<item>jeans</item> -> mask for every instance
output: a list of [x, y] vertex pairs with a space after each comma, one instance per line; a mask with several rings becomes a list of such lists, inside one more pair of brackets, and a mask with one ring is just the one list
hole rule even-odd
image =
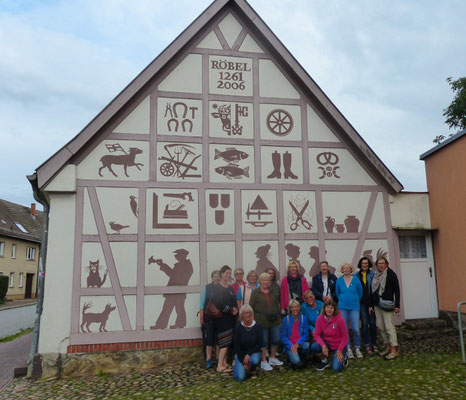
[[[338, 361], [337, 355], [337, 351], [335, 350], [330, 350], [329, 348], [329, 358], [331, 358], [331, 367], [334, 371], [338, 372], [342, 371], [344, 366], [344, 362], [342, 362]], [[311, 346], [311, 351], [314, 353], [318, 354], [322, 353], [322, 347], [317, 343], [313, 343]], [[344, 357], [346, 357], [347, 349], [346, 347], [342, 352]]]
[[[246, 376], [246, 371], [242, 362], [240, 362], [236, 354], [235, 357], [235, 362], [233, 368], [233, 375], [236, 380], [240, 382], [245, 380]], [[250, 369], [254, 369], [255, 368], [260, 364], [261, 360], [261, 353], [259, 352], [255, 352], [257, 353], [253, 353], [250, 357], [249, 362]]]
[[[348, 334], [349, 332], [349, 320], [351, 323], [353, 334], [354, 348], [360, 348], [360, 330], [359, 326], [360, 322], [360, 310], [352, 310], [340, 309], [341, 314], [346, 323]], [[348, 340], [348, 347], [350, 347], [350, 340]]]
[[298, 353], [295, 353], [290, 350], [287, 350], [287, 356], [290, 362], [294, 365], [298, 365], [302, 363], [310, 352], [310, 344], [307, 342], [301, 343], [298, 349]]
[[376, 346], [377, 342], [377, 331], [375, 311], [371, 314], [369, 314], [369, 307], [364, 304], [360, 304], [360, 316], [362, 328], [362, 335], [365, 346]]
[[263, 336], [262, 349], [265, 349], [269, 347], [269, 344], [273, 346], [278, 346], [280, 342], [280, 339], [281, 325], [277, 325], [267, 329], [263, 329]]

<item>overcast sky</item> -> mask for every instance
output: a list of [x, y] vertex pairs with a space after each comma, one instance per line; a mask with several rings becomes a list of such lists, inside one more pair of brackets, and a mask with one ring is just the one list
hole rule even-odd
[[[454, 96], [445, 79], [466, 76], [466, 3], [462, 0], [378, 0], [250, 0], [251, 5], [404, 186], [407, 191], [426, 191], [424, 164], [418, 156], [432, 147], [435, 136], [450, 133], [442, 115]], [[211, 0], [0, 0], [0, 198], [25, 205], [33, 202], [31, 187], [25, 178], [79, 132], [94, 117], [210, 4]]]

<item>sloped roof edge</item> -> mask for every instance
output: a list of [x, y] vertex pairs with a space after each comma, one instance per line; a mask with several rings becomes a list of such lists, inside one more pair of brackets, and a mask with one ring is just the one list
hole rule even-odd
[[342, 134], [348, 138], [352, 148], [366, 163], [379, 178], [390, 193], [396, 193], [402, 190], [403, 186], [373, 151], [321, 89], [283, 44], [253, 9], [245, 0], [216, 0], [198, 17], [129, 84], [77, 135], [46, 161], [37, 168], [38, 184], [39, 188], [43, 188], [66, 163], [74, 155], [120, 110], [151, 80], [158, 71], [162, 68], [210, 21], [227, 5], [233, 6], [247, 18], [258, 35], [270, 44], [269, 49], [271, 54], [288, 66], [287, 70], [297, 81], [302, 83], [301, 89], [321, 105], [321, 111], [340, 128]]
[[465, 135], [466, 135], [466, 128], [458, 132], [441, 143], [435, 146], [429, 150], [420, 155], [420, 160], [423, 160], [435, 152], [443, 148], [452, 142], [456, 140]]

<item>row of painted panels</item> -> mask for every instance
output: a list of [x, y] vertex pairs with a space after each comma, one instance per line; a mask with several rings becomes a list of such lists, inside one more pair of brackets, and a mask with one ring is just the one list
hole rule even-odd
[[[146, 259], [145, 268], [145, 286], [200, 285], [199, 243], [186, 242], [184, 243], [147, 243], [145, 250]], [[199, 309], [200, 293], [187, 293], [189, 294], [144, 295], [144, 329], [154, 329], [199, 327], [197, 313]], [[80, 332], [98, 332], [102, 326], [108, 331], [122, 331], [122, 327], [114, 296], [80, 296]], [[285, 270], [279, 267], [279, 247], [277, 241], [251, 241], [243, 243], [243, 263], [245, 271], [254, 270], [259, 273], [271, 268]], [[83, 260], [88, 260], [87, 264], [83, 265], [81, 287], [111, 287], [102, 250], [99, 243], [84, 243], [83, 248]], [[285, 242], [286, 260], [298, 260], [301, 271], [311, 284], [311, 277], [319, 271], [318, 261], [319, 251], [317, 241], [303, 240]], [[121, 287], [136, 287], [136, 271], [137, 247], [136, 243], [111, 243], [112, 253]], [[207, 247], [207, 274], [225, 264], [235, 267], [235, 242], [208, 242]], [[326, 255], [331, 267], [339, 275], [340, 264], [353, 258], [358, 242], [354, 240], [329, 240], [325, 242]], [[366, 240], [361, 255], [374, 259], [379, 256], [387, 256], [388, 240]], [[129, 316], [132, 329], [135, 329], [136, 303], [136, 295], [125, 295], [124, 300]], [[92, 319], [85, 315], [93, 313]]]
[[[149, 180], [150, 163], [155, 163], [156, 181], [167, 182], [197, 182], [208, 181], [214, 183], [256, 183], [255, 171], [257, 164], [254, 145], [209, 144], [209, 154], [203, 154], [203, 147], [201, 143], [157, 142], [156, 159], [149, 159], [149, 142], [137, 141], [118, 141], [106, 140], [101, 143], [78, 165], [77, 172], [78, 179]], [[301, 147], [261, 146], [260, 150], [261, 164], [261, 182], [273, 184], [281, 183], [296, 184], [303, 184], [303, 172], [305, 168], [309, 170], [310, 183], [317, 184], [360, 185], [375, 185], [374, 181], [354, 158], [348, 150], [333, 148], [309, 148], [307, 155], [309, 159], [308, 165], [303, 164], [303, 151]], [[209, 177], [203, 176], [203, 165], [208, 162]]]
[[[145, 200], [146, 234], [199, 234], [200, 219], [205, 219], [205, 234], [234, 234], [236, 224], [240, 225], [242, 234], [277, 234], [280, 230], [287, 234], [298, 233], [318, 233], [316, 202], [316, 193], [312, 191], [286, 191], [278, 192], [274, 190], [243, 190], [239, 191], [214, 189], [205, 190], [205, 198], [199, 199], [199, 192], [195, 189], [147, 189]], [[365, 216], [370, 202], [371, 192], [329, 192], [322, 192], [322, 204], [325, 233], [360, 233]], [[138, 190], [134, 188], [107, 188], [97, 187], [96, 196], [102, 213], [106, 231], [108, 235], [133, 234], [138, 233], [138, 216], [141, 211]], [[378, 192], [368, 228], [368, 232], [386, 232], [383, 193]], [[83, 234], [98, 234], [89, 192], [85, 190], [83, 221]], [[278, 200], [282, 203], [283, 220], [279, 220]], [[199, 213], [201, 203], [205, 208]], [[236, 196], [240, 196], [239, 205], [236, 200]]]

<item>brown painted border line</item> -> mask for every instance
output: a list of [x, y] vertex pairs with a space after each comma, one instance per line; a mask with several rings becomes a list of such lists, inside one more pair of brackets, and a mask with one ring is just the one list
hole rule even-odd
[[316, 211], [317, 227], [318, 235], [319, 261], [326, 259], [325, 253], [326, 255], [325, 247], [324, 226], [323, 205], [322, 190], [315, 190]]
[[94, 344], [117, 343], [125, 343], [137, 341], [157, 341], [166, 340], [189, 339], [196, 339], [202, 337], [201, 331], [199, 327], [189, 327], [191, 328], [177, 329], [156, 330], [136, 331], [129, 332], [119, 331], [111, 331], [103, 333], [98, 332], [94, 333], [78, 334], [71, 334], [70, 339], [70, 344], [73, 345]]
[[368, 203], [366, 211], [361, 229], [359, 233], [359, 237], [357, 245], [353, 256], [352, 263], [354, 265], [356, 265], [362, 253], [362, 251], [366, 238], [371, 219], [372, 219], [373, 211], [376, 203], [377, 197], [379, 192], [372, 192], [370, 197]]
[[243, 243], [242, 230], [242, 198], [240, 189], [236, 189], [234, 192], [234, 201], [235, 207], [234, 211], [235, 219], [235, 262], [236, 266], [243, 267], [243, 248], [242, 241]]
[[249, 52], [227, 49], [223, 50], [217, 49], [208, 49], [196, 48], [189, 53], [194, 54], [206, 54], [216, 56], [250, 58], [265, 59], [270, 60], [270, 56], [264, 53]]
[[309, 154], [309, 137], [307, 119], [307, 102], [301, 97], [301, 129], [302, 139], [301, 144], [302, 152], [302, 156], [303, 184], [310, 184], [310, 177]]
[[280, 189], [276, 191], [277, 218], [278, 239], [279, 259], [279, 272], [281, 277], [286, 277], [286, 252], [279, 249], [285, 249], [285, 237], [284, 214], [283, 193], [284, 192]]
[[144, 298], [145, 276], [145, 242], [146, 220], [146, 190], [143, 188], [139, 188], [138, 195], [138, 205], [139, 209], [138, 214], [138, 224], [137, 247], [137, 282], [136, 305], [136, 330], [144, 330]]
[[[240, 32], [233, 45], [232, 48], [233, 51], [239, 51], [239, 49], [244, 41], [245, 38], [247, 34], [247, 31], [243, 28]], [[236, 16], [235, 17], [236, 19]]]
[[150, 96], [150, 105], [151, 109], [150, 116], [150, 132], [149, 165], [149, 181], [156, 181], [157, 171], [157, 141], [159, 140], [157, 137], [157, 120], [158, 116], [157, 112], [158, 102], [158, 97], [157, 90], [154, 90]]
[[139, 134], [127, 132], [123, 133], [111, 133], [104, 138], [104, 140], [124, 140], [139, 141], [143, 141], [145, 142], [150, 141], [150, 135], [148, 134]]
[[224, 50], [231, 50], [229, 45], [221, 30], [217, 24], [213, 29], [213, 30]]
[[261, 171], [262, 171], [261, 160], [261, 142], [260, 138], [261, 130], [260, 109], [259, 98], [259, 67], [257, 59], [253, 59], [253, 95], [254, 99], [253, 104], [253, 126], [254, 154], [254, 160], [255, 182], [257, 184], [262, 182]]
[[71, 319], [71, 333], [79, 333], [80, 303], [81, 277], [82, 269], [82, 241], [84, 209], [84, 194], [85, 188], [77, 188], [76, 195], [76, 204], [75, 227], [73, 271], [72, 290]]
[[101, 241], [102, 248], [112, 286], [114, 293], [116, 303], [118, 307], [122, 325], [124, 331], [131, 331], [131, 326], [127, 309], [126, 304], [123, 297], [119, 280], [110, 244], [106, 233], [104, 220], [102, 215], [96, 189], [97, 188], [91, 187], [88, 190], [91, 204], [97, 228]]

